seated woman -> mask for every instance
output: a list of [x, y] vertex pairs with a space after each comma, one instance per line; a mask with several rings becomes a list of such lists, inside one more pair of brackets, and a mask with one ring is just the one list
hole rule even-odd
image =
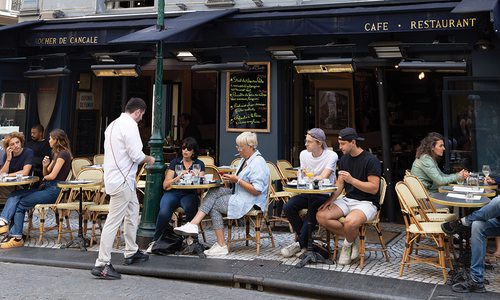
[[416, 151], [416, 158], [411, 169], [411, 174], [418, 177], [426, 189], [430, 192], [437, 192], [439, 187], [457, 181], [458, 178], [467, 178], [469, 173], [465, 170], [461, 170], [460, 172], [452, 174], [445, 174], [439, 169], [437, 161], [442, 157], [445, 149], [443, 136], [438, 133], [430, 132], [422, 141]]
[[[9, 176], [16, 176], [17, 173], [21, 173], [25, 176], [30, 175], [32, 169], [34, 157], [34, 152], [29, 148], [24, 148], [25, 139], [23, 134], [19, 132], [13, 132], [10, 134], [5, 136], [3, 140], [3, 146], [5, 150], [5, 154], [2, 160], [4, 163], [0, 169], [1, 174]], [[5, 200], [14, 189], [13, 187], [0, 187], [0, 199]]]
[[17, 247], [21, 247], [25, 244], [22, 237], [25, 212], [37, 204], [50, 204], [55, 203], [60, 191], [56, 182], [65, 180], [70, 172], [72, 156], [67, 135], [62, 129], [55, 129], [50, 133], [49, 144], [52, 149], [52, 160], [47, 156], [42, 160], [43, 174], [43, 182], [38, 189], [20, 190], [11, 193], [3, 210], [0, 216], [0, 234], [6, 233], [8, 225], [10, 225], [9, 238], [6, 242], [0, 243], [0, 248], [4, 249]]
[[223, 220], [222, 214], [226, 214], [229, 219], [238, 219], [242, 217], [252, 209], [255, 205], [265, 212], [266, 208], [266, 203], [269, 181], [269, 170], [265, 160], [257, 149], [258, 142], [256, 134], [251, 132], [243, 132], [236, 139], [237, 149], [242, 160], [238, 166], [236, 174], [225, 174], [221, 177], [225, 182], [234, 184], [234, 188], [228, 187], [222, 187], [210, 190], [207, 194], [196, 215], [191, 221], [180, 227], [173, 229], [176, 233], [184, 235], [198, 235], [198, 226], [206, 215], [210, 213], [217, 240], [212, 247], [204, 252], [207, 256], [228, 254], [228, 249], [224, 239]]
[[[193, 189], [178, 190], [170, 189], [172, 183], [178, 182], [186, 172], [192, 172], [194, 164], [198, 164], [200, 168], [200, 176], [204, 176], [205, 167], [204, 163], [197, 158], [199, 154], [199, 147], [197, 142], [193, 137], [184, 138], [182, 145], [182, 157], [175, 158], [171, 161], [163, 183], [163, 189], [166, 190], [161, 199], [159, 212], [156, 223], [156, 228], [153, 238], [153, 242], [159, 239], [164, 231], [168, 229], [172, 230], [169, 224], [173, 213], [178, 207], [182, 207], [185, 213], [186, 219], [188, 222], [195, 216], [198, 206], [198, 201], [197, 190]], [[179, 175], [176, 176], [175, 170], [177, 165], [181, 165], [184, 171]]]

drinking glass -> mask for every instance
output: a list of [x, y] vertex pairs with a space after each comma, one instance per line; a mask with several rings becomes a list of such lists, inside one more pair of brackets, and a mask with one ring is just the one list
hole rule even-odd
[[194, 176], [193, 180], [195, 184], [199, 184], [199, 175], [201, 170], [201, 166], [198, 164], [193, 164], [192, 171]]
[[175, 168], [175, 172], [177, 176], [180, 176], [184, 169], [183, 165], [176, 165]]
[[463, 185], [465, 180], [464, 177], [459, 176], [457, 179], [457, 184], [462, 185]]
[[491, 170], [489, 165], [483, 165], [482, 169], [482, 173], [483, 173], [485, 177], [487, 177], [491, 174]]

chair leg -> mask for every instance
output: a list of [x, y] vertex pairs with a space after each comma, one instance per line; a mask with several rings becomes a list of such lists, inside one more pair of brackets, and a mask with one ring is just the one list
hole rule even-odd
[[338, 245], [339, 239], [338, 235], [335, 234], [334, 237], [334, 247], [333, 251], [332, 258], [331, 258], [334, 263], [336, 260], [338, 249]]
[[92, 223], [91, 233], [90, 246], [93, 246], [93, 244], [95, 240], [95, 229], [97, 221], [97, 217], [98, 213], [97, 212], [93, 212], [91, 215]]
[[379, 223], [378, 223], [374, 225], [374, 227], [377, 232], [380, 244], [381, 244], [383, 254], [386, 259], [387, 262], [389, 262], [389, 257], [387, 249]]
[[29, 240], [31, 236], [31, 232], [33, 228], [33, 220], [34, 208], [32, 209], [30, 209], [28, 213], [28, 225], [27, 236], [27, 240]]
[[404, 268], [407, 262], [408, 256], [409, 256], [411, 235], [409, 232], [407, 232], [406, 237], [405, 246], [402, 259], [400, 268], [400, 272], [399, 276], [402, 276], [404, 271]]
[[447, 280], [447, 273], [445, 260], [444, 247], [444, 237], [441, 233], [441, 235], [439, 235], [437, 239], [438, 243], [438, 254], [439, 264], [442, 270], [444, 281], [445, 283]]
[[232, 220], [228, 220], [227, 225], [228, 223], [228, 228], [227, 235], [228, 233], [227, 242], [228, 252], [230, 252], [230, 248], [232, 237], [232, 222], [233, 222]]
[[206, 237], [202, 222], [200, 222], [199, 227], [202, 235], [203, 241], [204, 242], [206, 243]]
[[271, 239], [272, 247], [275, 248], [275, 243], [274, 238], [272, 232], [272, 230], [270, 226], [270, 222], [269, 222], [266, 217], [265, 221], [266, 219], [266, 225], [270, 239]]
[[364, 223], [359, 229], [360, 248], [359, 250], [360, 264], [360, 269], [362, 270], [364, 267], [364, 263], [365, 247], [365, 243], [366, 229], [367, 227]]
[[44, 230], [45, 216], [45, 210], [46, 209], [42, 208], [40, 210], [40, 216], [39, 233], [39, 237], [38, 244], [41, 244], [42, 242], [43, 234]]
[[63, 226], [63, 214], [64, 213], [60, 212], [58, 214], [59, 221], [58, 222], [58, 234], [57, 243], [59, 244], [61, 241]]
[[[256, 218], [255, 229], [255, 236], [257, 251], [257, 256], [261, 255], [260, 254], [260, 238], [261, 240], [260, 231], [261, 219], [260, 214], [257, 214]], [[248, 244], [248, 239], [247, 241], [247, 246]], [[248, 223], [246, 224], [249, 224], [249, 220]]]
[[250, 218], [246, 217], [245, 218], [245, 233], [246, 231], [245, 242], [246, 246], [249, 246], [250, 230]]

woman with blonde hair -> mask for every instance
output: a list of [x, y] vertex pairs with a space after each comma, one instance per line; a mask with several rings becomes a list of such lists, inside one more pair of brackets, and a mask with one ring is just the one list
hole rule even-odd
[[6, 242], [0, 243], [0, 249], [4, 249], [17, 247], [21, 247], [25, 244], [22, 236], [24, 219], [26, 211], [38, 204], [51, 204], [55, 202], [59, 194], [60, 190], [57, 186], [57, 181], [64, 181], [67, 177], [71, 169], [71, 164], [72, 156], [67, 135], [62, 129], [55, 129], [50, 133], [49, 140], [49, 144], [52, 149], [52, 160], [47, 156], [43, 158], [42, 163], [44, 177], [41, 185], [38, 189], [20, 190], [11, 193], [3, 210], [0, 216], [0, 234], [4, 234], [9, 231], [9, 237]]
[[236, 139], [236, 147], [241, 158], [236, 174], [226, 174], [222, 175], [222, 179], [227, 183], [231, 183], [234, 187], [222, 187], [215, 189], [211, 189], [207, 194], [195, 217], [189, 222], [184, 225], [174, 229], [175, 232], [182, 235], [198, 235], [198, 227], [205, 216], [210, 214], [217, 240], [212, 247], [204, 252], [207, 256], [222, 255], [228, 254], [228, 249], [225, 243], [223, 226], [223, 214], [227, 215], [228, 219], [238, 219], [242, 217], [256, 205], [263, 211], [267, 209], [266, 205], [266, 200], [269, 182], [269, 170], [265, 160], [257, 149], [258, 142], [256, 134], [251, 132], [243, 132]]

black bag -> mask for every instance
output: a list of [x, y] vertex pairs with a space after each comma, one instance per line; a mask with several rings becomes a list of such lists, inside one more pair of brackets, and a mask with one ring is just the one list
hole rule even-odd
[[182, 249], [183, 241], [184, 241], [184, 237], [175, 233], [174, 232], [172, 227], [168, 226], [164, 231], [162, 235], [154, 244], [151, 250], [153, 254], [162, 255], [174, 254]]

